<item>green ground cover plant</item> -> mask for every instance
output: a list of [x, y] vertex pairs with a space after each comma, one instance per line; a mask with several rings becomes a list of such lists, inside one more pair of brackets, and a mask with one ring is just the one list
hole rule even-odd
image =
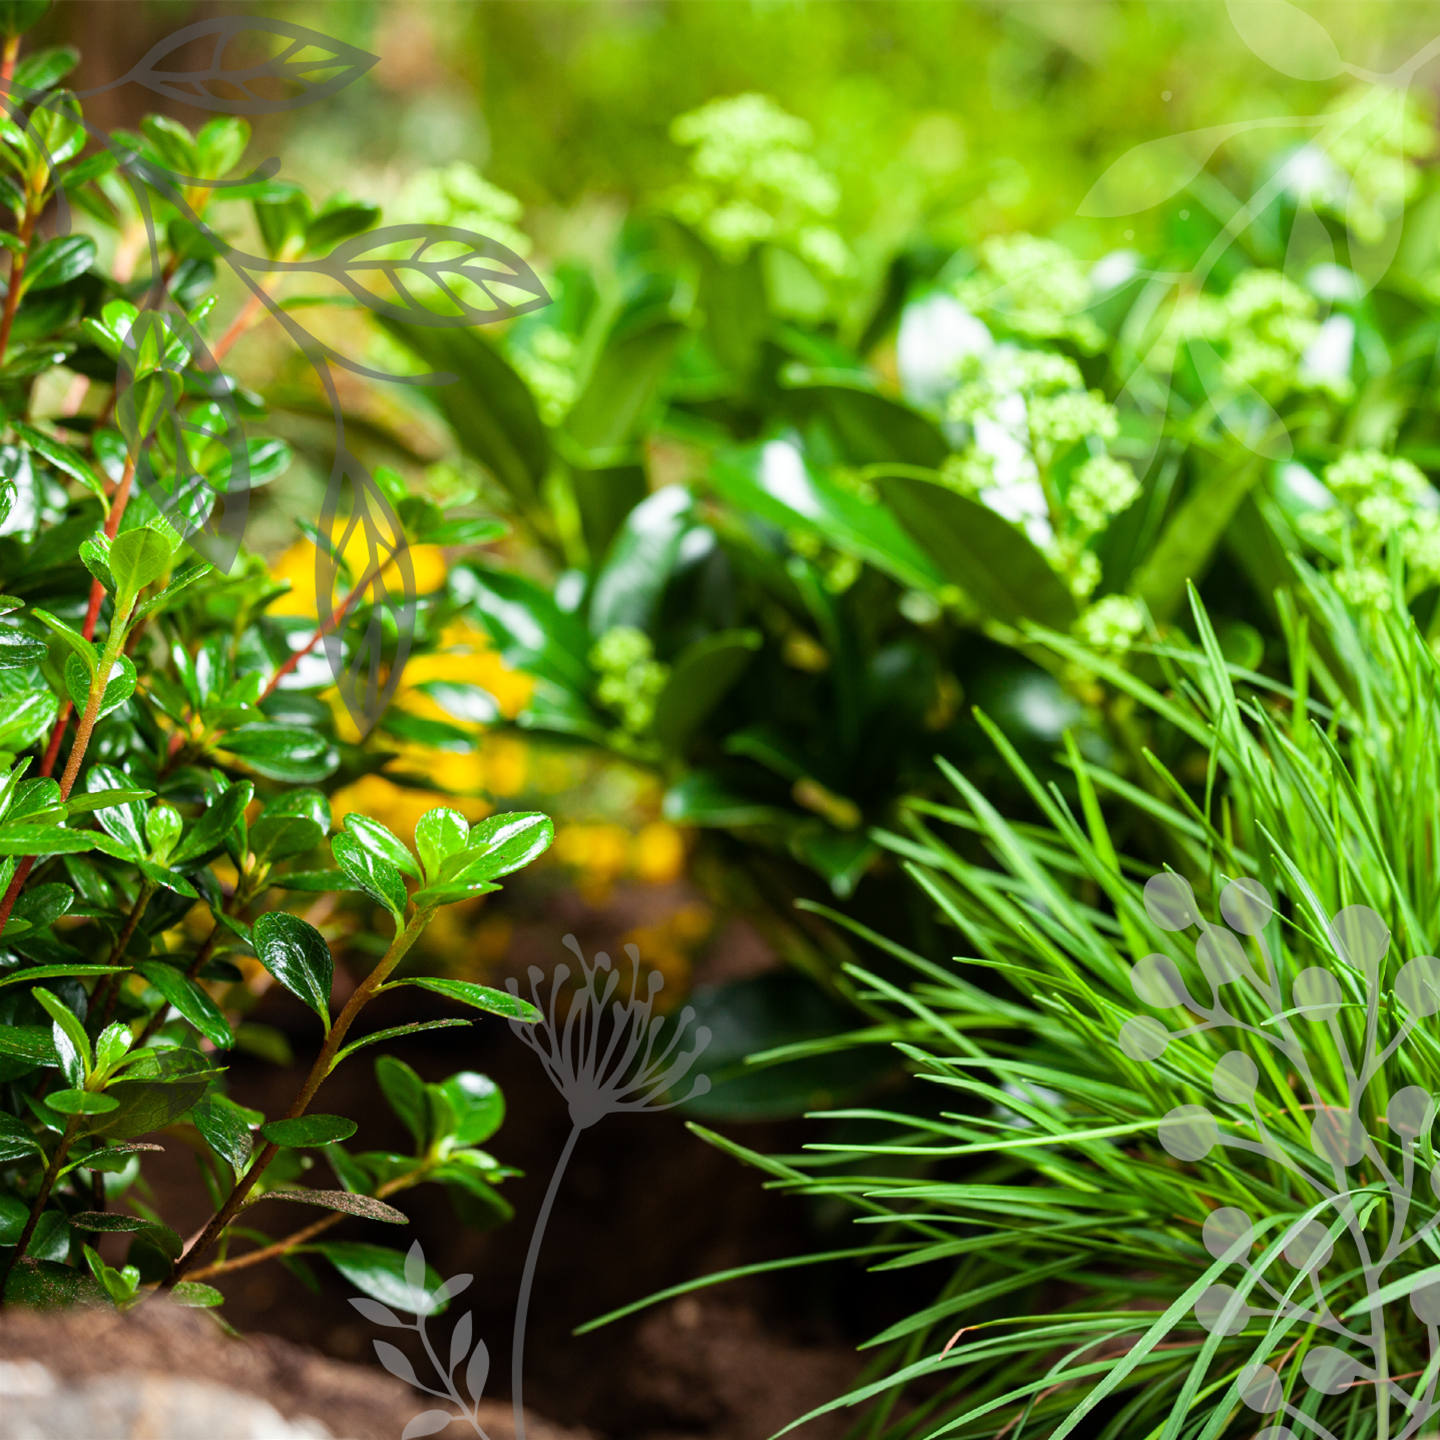
[[[346, 1151], [355, 1121], [316, 1111], [324, 1080], [359, 1052], [401, 1034], [466, 1024], [453, 1007], [533, 1022], [540, 1014], [502, 991], [405, 969], [406, 956], [441, 908], [491, 891], [548, 847], [553, 827], [540, 813], [499, 813], [474, 824], [444, 805], [421, 817], [412, 847], [360, 812], [333, 828], [328, 791], [380, 763], [316, 694], [335, 684], [328, 666], [300, 668], [318, 644], [374, 678], [404, 663], [401, 633], [375, 571], [353, 571], [331, 550], [336, 589], [326, 623], [266, 614], [285, 589], [219, 520], [243, 521], [251, 492], [286, 471], [288, 447], [253, 430], [265, 407], [224, 368], [224, 354], [261, 308], [217, 314], [217, 263], [227, 251], [206, 218], [249, 216], [274, 257], [323, 252], [375, 225], [379, 211], [340, 197], [316, 206], [297, 186], [242, 172], [249, 123], [222, 115], [192, 131], [165, 117], [147, 117], [136, 136], [90, 131], [75, 96], [60, 86], [79, 58], [71, 48], [20, 52], [45, 4], [0, 5], [8, 115], [0, 123], [0, 196], [16, 227], [0, 236], [11, 263], [0, 328], [0, 696], [0, 1257], [6, 1302], [39, 1305], [108, 1299], [123, 1310], [162, 1290], [183, 1303], [212, 1307], [224, 1298], [209, 1280], [273, 1257], [307, 1275], [305, 1254], [321, 1255], [359, 1289], [382, 1300], [406, 1286], [404, 1250], [327, 1235], [344, 1218], [407, 1224], [389, 1199], [421, 1182], [442, 1184], [467, 1223], [501, 1224], [511, 1212], [495, 1186], [512, 1172], [480, 1147], [503, 1121], [504, 1099], [492, 1081], [467, 1071], [430, 1085], [387, 1054], [375, 1062], [380, 1087], [416, 1142], [413, 1155]], [[265, 977], [314, 1012], [317, 1055], [286, 1112], [266, 1117], [227, 1094], [225, 1061], [237, 1046], [275, 1058], [281, 1035], [248, 1021]], [[151, 1205], [143, 1162], [160, 1138], [193, 1150], [214, 1215], [188, 1244]], [[380, 478], [395, 522], [379, 562], [404, 565], [407, 540], [498, 534], [493, 521], [448, 517], [395, 476]], [[323, 923], [336, 904], [362, 904], [388, 938], [372, 966], [340, 991]], [[368, 1006], [403, 985], [433, 991], [452, 1013], [377, 1030]], [[443, 593], [418, 605], [413, 640], [423, 653], [456, 609]], [[280, 1201], [323, 1210], [323, 1217], [275, 1239]], [[67, 206], [107, 236], [108, 269], [91, 233], [50, 233]], [[312, 1183], [317, 1161], [329, 1167], [334, 1183]]]
[[[762, 1157], [711, 1134], [712, 1142], [768, 1172], [772, 1188], [852, 1205], [875, 1268], [933, 1267], [935, 1301], [873, 1336], [866, 1382], [826, 1409], [854, 1407], [863, 1435], [1230, 1436], [1398, 1436], [1425, 1433], [1435, 1388], [1436, 1201], [1432, 1186], [1437, 1007], [1434, 726], [1440, 665], [1404, 602], [1398, 568], [1387, 608], [1358, 609], [1307, 566], [1294, 590], [1276, 597], [1288, 621], [1285, 680], [1268, 681], [1227, 661], [1202, 606], [1192, 598], [1199, 645], [1158, 648], [1154, 684], [1053, 632], [1036, 638], [1108, 677], [1151, 716], [1209, 751], [1209, 771], [1187, 780], [1151, 756], [1164, 797], [1135, 790], [1066, 741], [1064, 784], [1043, 781], [991, 721], [981, 721], [1035, 804], [1035, 821], [1007, 818], [959, 771], [944, 765], [950, 797], [908, 801], [899, 828], [876, 833], [960, 939], [958, 958], [939, 964], [869, 930], [862, 937], [912, 974], [900, 987], [871, 967], [851, 970], [888, 1022], [788, 1052], [895, 1045], [924, 1094], [908, 1111], [854, 1108], [817, 1117], [830, 1133], [799, 1156]], [[1112, 817], [1123, 808], [1141, 810], [1170, 861], [1161, 872], [1115, 845]]]

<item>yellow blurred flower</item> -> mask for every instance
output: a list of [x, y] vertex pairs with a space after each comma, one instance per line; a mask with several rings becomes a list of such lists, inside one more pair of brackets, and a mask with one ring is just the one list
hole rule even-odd
[[683, 837], [678, 828], [664, 821], [656, 821], [644, 826], [634, 838], [634, 867], [637, 877], [648, 883], [661, 884], [673, 882], [683, 874], [685, 863], [685, 846]]
[[459, 723], [427, 694], [415, 688], [427, 681], [442, 681], [479, 686], [493, 696], [503, 715], [513, 719], [529, 702], [534, 684], [528, 676], [507, 666], [495, 650], [487, 633], [463, 620], [456, 620], [447, 625], [440, 635], [440, 648], [435, 652], [414, 656], [408, 661], [396, 699], [405, 709], [417, 715]]
[[614, 883], [628, 868], [630, 833], [618, 824], [563, 824], [557, 830], [552, 852], [556, 861], [570, 866], [579, 872], [577, 887], [582, 895], [593, 903], [603, 903]]
[[495, 795], [512, 796], [521, 793], [525, 786], [529, 765], [529, 750], [524, 741], [514, 736], [492, 734], [485, 739], [483, 753], [483, 765], [486, 788]]
[[[315, 580], [316, 547], [307, 539], [293, 544], [270, 568], [274, 580], [290, 582], [291, 590], [270, 605], [270, 614], [312, 617], [318, 614]], [[432, 593], [443, 585], [448, 572], [443, 549], [432, 545], [410, 545], [408, 550], [417, 596]], [[342, 553], [352, 582], [357, 584], [370, 577], [371, 551], [363, 530], [357, 527], [347, 540]], [[393, 561], [381, 572], [380, 581], [390, 594], [400, 594], [405, 587], [400, 566]]]

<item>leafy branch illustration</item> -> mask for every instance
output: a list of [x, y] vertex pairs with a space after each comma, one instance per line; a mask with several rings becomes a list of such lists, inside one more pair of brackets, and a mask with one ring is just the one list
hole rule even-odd
[[[254, 255], [233, 246], [209, 226], [203, 213], [210, 197], [288, 199], [294, 188], [277, 179], [279, 161], [267, 160], [239, 179], [192, 174], [86, 123], [78, 100], [132, 81], [202, 108], [237, 115], [271, 113], [323, 100], [367, 71], [378, 58], [291, 22], [233, 15], [185, 27], [154, 47], [125, 77], [77, 96], [10, 86], [3, 99], [12, 126], [26, 134], [52, 168], [94, 138], [102, 150], [82, 167], [82, 181], [112, 169], [124, 178], [143, 226], [154, 279], [141, 307], [114, 301], [87, 331], [117, 365], [116, 412], [127, 446], [108, 504], [107, 533], [114, 536], [136, 481], [175, 528], [222, 570], [231, 567], [243, 534], [251, 485], [250, 460], [234, 383], [220, 368], [226, 349], [262, 311], [275, 320], [311, 364], [335, 416], [334, 458], [316, 533], [317, 634], [306, 651], [321, 641], [341, 698], [363, 734], [374, 724], [398, 685], [414, 638], [415, 577], [400, 517], [348, 444], [333, 367], [403, 384], [450, 384], [452, 374], [393, 376], [341, 354], [299, 322], [274, 296], [285, 275], [306, 274], [332, 279], [377, 315], [418, 325], [469, 326], [510, 318], [550, 303], [545, 287], [521, 257], [487, 237], [448, 226], [399, 225], [371, 229], [377, 212], [354, 206], [349, 233], [330, 216], [315, 238], [330, 241], [324, 255], [288, 243], [278, 255]], [[177, 266], [165, 264], [152, 191], [176, 213], [189, 253], [224, 260], [251, 294], [245, 310], [213, 350], [170, 290]], [[71, 208], [62, 179], [58, 189], [57, 243], [70, 244], [82, 270], [93, 255], [93, 242], [69, 235]], [[271, 59], [254, 64], [227, 62], [254, 35], [281, 37], [290, 43]], [[170, 72], [161, 63], [195, 42], [214, 37], [210, 67]], [[345, 546], [331, 540], [361, 534], [368, 568], [348, 574]], [[0, 340], [2, 346], [23, 276], [23, 253], [15, 259]], [[257, 81], [292, 92], [275, 99], [256, 92]], [[186, 403], [197, 390], [206, 398], [198, 407]], [[345, 600], [337, 598], [343, 580], [351, 582]]]
[[[1151, 1014], [1133, 1016], [1120, 1028], [1119, 1047], [1132, 1061], [1157, 1064], [1175, 1041], [1222, 1029], [1242, 1032], [1261, 1053], [1268, 1049], [1286, 1062], [1309, 1097], [1305, 1105], [1281, 1090], [1277, 1108], [1263, 1112], [1256, 1100], [1261, 1071], [1251, 1053], [1234, 1048], [1216, 1060], [1209, 1081], [1216, 1100], [1257, 1138], [1223, 1132], [1212, 1109], [1198, 1103], [1173, 1107], [1159, 1123], [1160, 1145], [1177, 1160], [1195, 1164], [1221, 1148], [1261, 1156], [1291, 1176], [1294, 1194], [1314, 1196], [1252, 1263], [1251, 1252], [1269, 1223], [1232, 1204], [1213, 1210], [1205, 1221], [1202, 1237], [1216, 1276], [1235, 1265], [1243, 1272], [1239, 1284], [1212, 1283], [1194, 1304], [1196, 1319], [1211, 1337], [1204, 1351], [1207, 1364], [1224, 1338], [1239, 1337], [1255, 1319], [1269, 1317], [1269, 1327], [1235, 1381], [1237, 1396], [1252, 1410], [1293, 1421], [1326, 1440], [1337, 1440], [1323, 1424], [1288, 1400], [1279, 1371], [1266, 1362], [1289, 1330], [1302, 1326], [1323, 1330], [1341, 1343], [1307, 1346], [1300, 1372], [1311, 1391], [1340, 1396], [1358, 1384], [1372, 1386], [1379, 1436], [1389, 1435], [1391, 1401], [1410, 1415], [1394, 1440], [1406, 1440], [1435, 1413], [1440, 1351], [1440, 1278], [1425, 1268], [1385, 1284], [1386, 1271], [1421, 1244], [1434, 1245], [1440, 1209], [1412, 1226], [1417, 1149], [1427, 1141], [1436, 1111], [1434, 1096], [1418, 1085], [1403, 1086], [1388, 1098], [1383, 1117], [1391, 1138], [1387, 1147], [1368, 1131], [1361, 1113], [1368, 1089], [1422, 1021], [1440, 1012], [1440, 959], [1425, 954], [1405, 961], [1394, 978], [1392, 998], [1404, 1016], [1381, 1046], [1382, 968], [1392, 937], [1379, 913], [1362, 904], [1349, 905], [1330, 918], [1314, 915], [1338, 969], [1313, 964], [1293, 975], [1288, 997], [1265, 933], [1275, 913], [1271, 896], [1255, 880], [1235, 880], [1220, 893], [1223, 926], [1206, 921], [1184, 879], [1169, 873], [1149, 880], [1144, 903], [1152, 922], [1169, 932], [1199, 929], [1195, 961], [1210, 990], [1209, 1003], [1194, 996], [1172, 958], [1153, 953], [1134, 965], [1129, 979], [1137, 999], [1153, 1008], [1182, 1008], [1198, 1021], [1173, 1030]], [[1390, 1372], [1385, 1306], [1404, 1297], [1426, 1329], [1430, 1358], [1413, 1393]], [[1320, 1274], [1346, 1239], [1359, 1262], [1331, 1278], [1329, 1291], [1359, 1278], [1365, 1298], [1336, 1315]], [[1344, 1094], [1328, 1099], [1297, 1021], [1327, 1027], [1341, 1071], [1323, 1078]], [[1273, 1123], [1309, 1111], [1309, 1155]], [[1391, 1224], [1378, 1254], [1365, 1227], [1388, 1197]], [[1268, 1278], [1269, 1267], [1280, 1254], [1297, 1273], [1283, 1289]], [[1363, 1162], [1379, 1181], [1354, 1185], [1348, 1173]], [[1295, 1431], [1283, 1424], [1266, 1429], [1266, 1440], [1294, 1440]], [[1262, 1014], [1258, 1025], [1239, 1014], [1254, 997]], [[1360, 1035], [1341, 1015], [1363, 1009]], [[1429, 1175], [1431, 1190], [1440, 1199], [1440, 1164]], [[1243, 986], [1239, 1001], [1222, 999], [1222, 988]], [[1270, 1309], [1249, 1303], [1257, 1289], [1272, 1301]], [[1369, 1315], [1369, 1332], [1345, 1323]], [[1399, 1145], [1399, 1174], [1385, 1154]], [[1242, 937], [1253, 944], [1260, 966], [1247, 954]]]
[[[482, 1440], [489, 1440], [479, 1422], [479, 1406], [489, 1371], [489, 1353], [483, 1339], [473, 1338], [473, 1318], [469, 1310], [459, 1318], [451, 1334], [447, 1365], [442, 1363], [427, 1332], [426, 1319], [440, 1311], [472, 1284], [472, 1274], [455, 1275], [432, 1289], [427, 1286], [427, 1268], [420, 1242], [414, 1241], [404, 1261], [404, 1286], [396, 1286], [395, 1305], [416, 1317], [410, 1322], [401, 1319], [390, 1307], [377, 1300], [359, 1297], [349, 1301], [365, 1318], [380, 1326], [413, 1330], [419, 1337], [425, 1352], [444, 1388], [438, 1389], [420, 1381], [410, 1360], [398, 1347], [381, 1340], [372, 1341], [378, 1358], [387, 1371], [411, 1386], [431, 1396], [450, 1401]], [[401, 1440], [414, 1440], [444, 1430], [456, 1416], [449, 1410], [432, 1409], [421, 1412], [407, 1423]], [[456, 1371], [469, 1354], [462, 1377], [471, 1401], [463, 1399], [456, 1382]]]
[[[686, 1096], [675, 1098], [672, 1092], [687, 1076], [712, 1037], [704, 1025], [689, 1031], [696, 1013], [687, 1005], [672, 1028], [653, 1010], [664, 981], [660, 973], [651, 970], [642, 990], [639, 948], [624, 946], [631, 968], [628, 994], [622, 994], [621, 973], [601, 951], [590, 965], [572, 934], [563, 941], [579, 963], [580, 984], [569, 991], [570, 967], [562, 962], [551, 974], [548, 1004], [542, 990], [546, 974], [536, 966], [529, 970], [532, 999], [545, 1017], [536, 1025], [511, 1024], [512, 1031], [536, 1053], [553, 1085], [566, 1098], [572, 1126], [553, 1173], [538, 1215], [525, 1262], [515, 1316], [511, 1376], [516, 1440], [524, 1440], [523, 1383], [524, 1341], [533, 1282], [546, 1227], [565, 1172], [580, 1134], [613, 1113], [663, 1110], [709, 1092], [709, 1077], [697, 1074]], [[681, 1049], [688, 1032], [694, 1035], [692, 1049]], [[507, 981], [511, 994], [520, 994], [517, 981]]]

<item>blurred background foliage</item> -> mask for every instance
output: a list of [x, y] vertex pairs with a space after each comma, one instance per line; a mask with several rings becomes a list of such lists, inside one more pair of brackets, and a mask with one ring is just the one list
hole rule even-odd
[[[1034, 643], [1028, 625], [1069, 632], [1141, 671], [1158, 623], [1182, 647], [1185, 580], [1200, 582], [1228, 659], [1258, 671], [1283, 653], [1285, 617], [1272, 600], [1296, 553], [1336, 571], [1341, 591], [1382, 602], [1393, 590], [1387, 536], [1404, 534], [1399, 599], [1430, 625], [1440, 568], [1431, 485], [1435, 275], [1428, 95], [1381, 93], [1374, 115], [1321, 148], [1309, 119], [1364, 98], [1354, 79], [1293, 80], [1244, 47], [1222, 4], [1023, 3], [346, 3], [256, 7], [373, 51], [380, 63], [325, 105], [261, 121], [250, 155], [273, 154], [320, 198], [374, 202], [387, 221], [458, 225], [504, 242], [545, 276], [556, 303], [500, 333], [383, 328], [337, 296], [284, 291], [329, 342], [390, 371], [455, 370], [459, 384], [429, 392], [344, 380], [347, 431], [413, 495], [502, 514], [506, 539], [412, 546], [421, 593], [444, 593], [458, 611], [433, 652], [413, 661], [379, 735], [386, 763], [334, 797], [405, 833], [438, 793], [479, 817], [500, 797], [557, 815], [548, 882], [455, 913], [431, 938], [456, 973], [493, 972], [561, 889], [614, 916], [680, 996], [699, 978], [724, 1060], [855, 1023], [850, 940], [822, 916], [830, 905], [925, 952], [941, 946], [930, 911], [869, 836], [906, 792], [933, 787], [939, 751], [1019, 817], [1031, 806], [970, 715], [981, 706], [1044, 777], [1065, 729], [1115, 780], [1121, 844], [1166, 859], [1133, 796], [1156, 789], [1147, 747], [1187, 781], [1203, 780], [1205, 756], [1132, 712], [1099, 672]], [[267, 399], [297, 460], [258, 508], [247, 538], [294, 588], [276, 612], [315, 615], [311, 544], [291, 545], [295, 521], [316, 513], [331, 459], [325, 401], [263, 324], [235, 347], [235, 365]], [[109, 78], [203, 5], [58, 6], [45, 37], [81, 45], [86, 84]], [[1310, 5], [1351, 65], [1383, 74], [1427, 40], [1424, 6]], [[742, 1115], [815, 1105], [871, 1077], [822, 1068], [717, 1086], [710, 1104]], [[1202, 169], [1203, 143], [1146, 156], [1086, 201], [1102, 172], [1135, 145], [1215, 125], [1231, 127]], [[253, 249], [267, 237], [238, 203], [220, 224]], [[1273, 192], [1228, 242], [1223, 227], [1269, 182]], [[756, 947], [809, 975], [800, 988], [750, 954]]]

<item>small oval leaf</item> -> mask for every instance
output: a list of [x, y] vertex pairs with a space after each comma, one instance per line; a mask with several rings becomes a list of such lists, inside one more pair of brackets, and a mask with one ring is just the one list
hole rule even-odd
[[359, 1127], [346, 1117], [320, 1114], [273, 1121], [259, 1128], [261, 1135], [268, 1141], [278, 1145], [296, 1148], [313, 1148], [350, 1138]]

